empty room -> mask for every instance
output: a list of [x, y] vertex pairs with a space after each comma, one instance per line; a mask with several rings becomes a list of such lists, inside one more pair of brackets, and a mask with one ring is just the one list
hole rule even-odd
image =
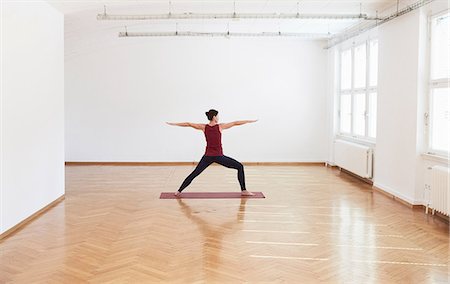
[[171, 1], [149, 0], [1, 0], [0, 82], [0, 283], [411, 283], [450, 283], [449, 215], [450, 211], [450, 13], [448, 0], [175, 0]]

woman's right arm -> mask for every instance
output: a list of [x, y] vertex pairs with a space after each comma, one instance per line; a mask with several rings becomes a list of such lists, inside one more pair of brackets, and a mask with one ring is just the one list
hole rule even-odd
[[174, 123], [166, 122], [168, 125], [184, 127], [191, 127], [195, 129], [202, 130], [206, 129], [205, 128], [205, 124], [201, 124], [186, 122], [178, 123]]

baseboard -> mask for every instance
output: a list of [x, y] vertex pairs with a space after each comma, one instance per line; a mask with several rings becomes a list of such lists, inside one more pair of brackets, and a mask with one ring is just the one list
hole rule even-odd
[[332, 162], [328, 161], [326, 163], [325, 161], [325, 166], [328, 167], [332, 168], [339, 167], [337, 165]]
[[251, 166], [325, 166], [325, 163], [323, 162], [243, 162], [244, 165]]
[[[447, 216], [438, 212], [435, 212], [433, 216], [431, 213], [431, 216], [436, 217], [445, 222], [448, 224], [450, 223], [450, 216]], [[429, 212], [430, 211], [433, 209], [429, 208]]]
[[66, 167], [67, 166], [182, 166], [195, 165], [199, 163], [195, 162], [65, 162]]
[[373, 185], [373, 181], [371, 179], [365, 178], [362, 177], [349, 171], [342, 168], [335, 164], [330, 162], [326, 162], [325, 165], [325, 167], [333, 168], [337, 168], [341, 170], [340, 171], [353, 177], [361, 181], [370, 185]]
[[65, 199], [65, 194], [61, 195], [61, 196], [50, 203], [43, 208], [39, 210], [19, 223], [14, 226], [1, 234], [0, 235], [0, 242], [4, 240], [6, 238], [21, 230], [24, 226], [38, 217]]
[[373, 181], [369, 179], [365, 178], [364, 178], [349, 171], [342, 168], [340, 168], [341, 172], [343, 172], [351, 176], [356, 178], [361, 181], [370, 185], [373, 185]]
[[[182, 166], [197, 165], [199, 162], [73, 162], [69, 161], [64, 164], [70, 166]], [[323, 162], [243, 162], [244, 165], [249, 166], [323, 166], [326, 164]]]
[[377, 192], [386, 196], [412, 209], [424, 209], [425, 207], [424, 205], [418, 204], [417, 204], [413, 201], [403, 196], [397, 192], [393, 190], [379, 184], [373, 184], [373, 189]]

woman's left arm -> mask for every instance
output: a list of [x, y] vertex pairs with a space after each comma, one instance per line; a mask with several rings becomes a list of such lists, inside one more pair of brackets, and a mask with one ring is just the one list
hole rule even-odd
[[253, 123], [259, 121], [257, 120], [243, 120], [239, 121], [236, 121], [228, 123], [224, 123], [220, 124], [220, 126], [222, 130], [231, 128], [232, 127], [242, 125], [249, 123]]

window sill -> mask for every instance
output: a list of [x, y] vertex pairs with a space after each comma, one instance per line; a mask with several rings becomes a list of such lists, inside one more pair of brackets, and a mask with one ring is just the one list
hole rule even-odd
[[375, 141], [369, 140], [367, 139], [357, 138], [350, 136], [339, 134], [337, 135], [336, 135], [335, 139], [339, 139], [350, 142], [367, 146], [374, 148], [376, 144]]
[[443, 156], [434, 154], [426, 153], [421, 154], [421, 155], [424, 159], [437, 162], [446, 163], [448, 164], [449, 162], [450, 161], [448, 156]]

